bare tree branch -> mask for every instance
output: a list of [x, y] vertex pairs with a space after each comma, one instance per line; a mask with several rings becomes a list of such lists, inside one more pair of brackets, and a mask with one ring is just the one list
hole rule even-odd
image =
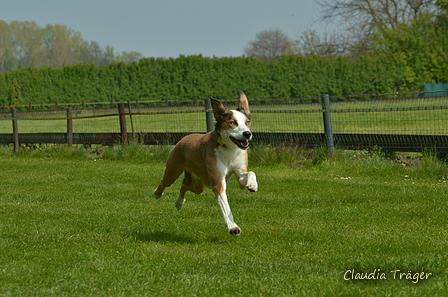
[[349, 33], [345, 37], [345, 42], [351, 44], [351, 54], [356, 56], [369, 49], [369, 38], [376, 32], [386, 29], [396, 29], [400, 23], [408, 24], [417, 16], [421, 14], [434, 14], [437, 9], [437, 0], [315, 0], [321, 7], [321, 20], [330, 23], [335, 23], [340, 27], [344, 27], [339, 31], [346, 31]]

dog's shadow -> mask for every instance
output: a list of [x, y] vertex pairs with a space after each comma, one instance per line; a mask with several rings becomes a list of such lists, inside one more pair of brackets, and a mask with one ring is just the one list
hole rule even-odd
[[192, 244], [197, 242], [197, 240], [193, 238], [187, 236], [168, 233], [166, 232], [162, 232], [158, 231], [160, 232], [148, 233], [144, 233], [134, 232], [132, 235], [137, 241], [146, 242], [172, 243], [185, 244]]

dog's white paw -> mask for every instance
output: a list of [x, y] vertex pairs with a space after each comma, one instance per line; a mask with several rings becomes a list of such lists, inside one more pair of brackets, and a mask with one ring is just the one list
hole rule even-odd
[[253, 192], [257, 192], [258, 190], [258, 184], [256, 180], [250, 183], [248, 182], [246, 186], [249, 191]]
[[258, 191], [258, 184], [256, 178], [256, 176], [254, 172], [248, 172], [246, 187], [249, 191], [254, 192]]
[[236, 236], [239, 236], [240, 235], [242, 231], [241, 231], [240, 227], [237, 226], [229, 230], [229, 234]]
[[180, 197], [178, 197], [175, 202], [175, 205], [178, 210], [182, 210], [181, 209], [183, 206], [186, 200], [187, 199], [184, 199]]
[[160, 194], [156, 194], [157, 189], [155, 190], [154, 190], [153, 194], [154, 198], [158, 199], [162, 197], [163, 195], [163, 193], [159, 195]]

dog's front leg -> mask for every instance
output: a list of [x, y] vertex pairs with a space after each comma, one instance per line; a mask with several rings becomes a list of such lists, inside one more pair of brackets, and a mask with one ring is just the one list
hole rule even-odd
[[232, 235], [240, 235], [241, 231], [240, 227], [234, 222], [234, 220], [228, 201], [226, 193], [226, 185], [225, 183], [221, 183], [221, 184], [214, 187], [214, 191], [223, 216], [224, 222], [224, 223], [228, 229], [229, 233]]
[[258, 191], [258, 185], [255, 173], [251, 171], [247, 172], [242, 172], [236, 173], [237, 179], [238, 177], [238, 182], [241, 188], [242, 188], [246, 187], [249, 191], [254, 192]]

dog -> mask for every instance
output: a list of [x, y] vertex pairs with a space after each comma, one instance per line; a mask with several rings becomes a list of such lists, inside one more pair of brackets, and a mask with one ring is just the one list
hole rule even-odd
[[175, 205], [179, 211], [185, 203], [185, 192], [190, 191], [196, 194], [201, 194], [207, 186], [212, 189], [216, 197], [224, 219], [224, 223], [230, 234], [236, 236], [241, 234], [241, 229], [235, 222], [228, 201], [226, 192], [227, 182], [234, 173], [242, 190], [246, 187], [251, 192], [258, 192], [258, 185], [255, 173], [248, 170], [248, 155], [247, 150], [252, 139], [249, 104], [244, 91], [239, 91], [239, 102], [237, 110], [227, 110], [220, 101], [210, 97], [213, 112], [216, 122], [214, 131], [203, 134], [190, 134], [181, 139], [170, 152], [166, 162], [166, 169], [162, 180], [153, 194], [155, 198], [161, 198], [164, 190], [175, 182], [184, 171], [184, 178]]

